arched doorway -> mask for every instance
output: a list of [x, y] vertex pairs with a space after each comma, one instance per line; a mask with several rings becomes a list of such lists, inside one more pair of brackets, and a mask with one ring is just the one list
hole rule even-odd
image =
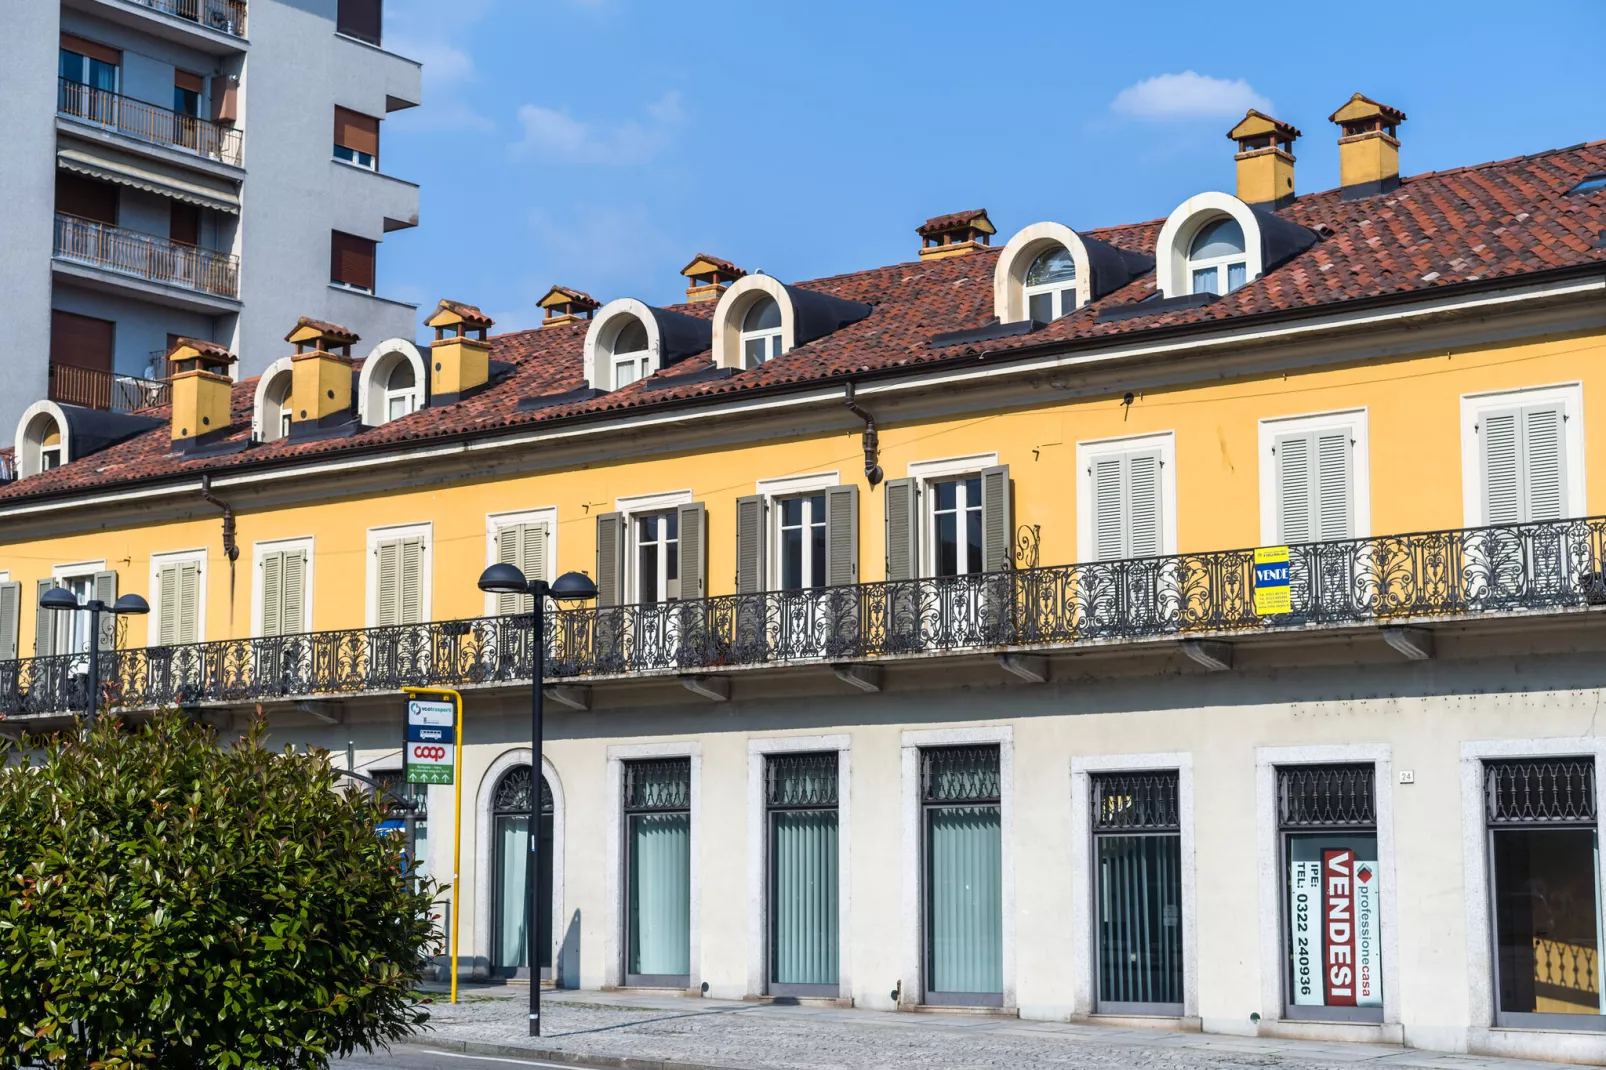
[[[492, 840], [494, 851], [493, 920], [491, 967], [493, 975], [504, 977], [529, 977], [525, 903], [527, 872], [531, 771], [529, 766], [517, 766], [507, 771], [497, 783], [492, 800]], [[540, 838], [536, 944], [541, 977], [551, 977], [554, 804], [550, 787], [543, 776], [541, 784]]]

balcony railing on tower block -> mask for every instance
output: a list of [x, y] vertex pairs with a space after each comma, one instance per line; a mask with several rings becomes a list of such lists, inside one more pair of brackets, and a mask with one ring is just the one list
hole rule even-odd
[[238, 166], [242, 161], [242, 138], [239, 130], [127, 97], [62, 77], [59, 81], [58, 113], [101, 126], [137, 140], [195, 153], [203, 157]]
[[163, 12], [232, 36], [243, 38], [246, 33], [246, 0], [125, 0], [133, 5]]
[[52, 401], [112, 412], [129, 412], [152, 406], [167, 404], [170, 399], [170, 386], [167, 382], [117, 374], [103, 370], [51, 363], [49, 369], [48, 398]]
[[54, 254], [59, 258], [110, 270], [151, 281], [174, 285], [221, 297], [238, 298], [238, 258], [233, 255], [58, 212], [55, 217]]
[[[563, 610], [548, 614], [545, 640], [548, 678], [573, 680], [954, 653], [986, 652], [1396, 624], [1423, 620], [1574, 611], [1605, 605], [1606, 516], [1306, 544], [1290, 547], [1292, 613], [1266, 617], [1255, 613], [1253, 549], [1019, 569], [989, 574], [726, 596], [667, 603]], [[460, 687], [528, 682], [532, 663], [532, 617], [524, 614], [107, 652], [100, 673], [106, 703], [125, 708], [270, 701], [301, 696], [394, 692], [406, 685]], [[43, 714], [83, 707], [84, 654], [0, 662], [0, 714]]]

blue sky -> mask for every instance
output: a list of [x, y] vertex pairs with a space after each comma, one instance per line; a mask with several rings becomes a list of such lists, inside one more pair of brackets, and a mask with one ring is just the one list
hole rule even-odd
[[1336, 129], [1325, 119], [1356, 90], [1404, 110], [1402, 169], [1411, 174], [1606, 138], [1606, 95], [1599, 83], [1606, 0], [1430, 3], [1401, 0], [1346, 17], [1336, 3], [1240, 7], [1193, 3], [925, 2], [580, 0], [388, 0], [387, 46], [425, 62], [423, 107], [395, 114], [384, 125], [384, 170], [422, 184], [420, 227], [389, 236], [380, 254], [380, 292], [431, 307], [442, 295], [479, 304], [507, 330], [538, 323], [536, 302], [552, 283], [664, 305], [682, 298], [679, 268], [701, 251], [792, 281], [913, 259], [919, 222], [944, 212], [985, 206], [1002, 234], [1048, 218], [1080, 229], [1161, 217], [1193, 192], [1233, 189], [1232, 145], [1223, 135], [1250, 105], [1301, 128], [1296, 179], [1302, 193], [1337, 185]]

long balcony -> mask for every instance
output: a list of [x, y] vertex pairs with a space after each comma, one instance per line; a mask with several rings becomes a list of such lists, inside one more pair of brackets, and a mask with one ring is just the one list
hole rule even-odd
[[61, 259], [158, 283], [177, 286], [215, 296], [233, 299], [238, 297], [238, 258], [233, 255], [58, 212], [55, 217], [54, 255]]
[[[1109, 644], [1200, 642], [1206, 654], [1218, 644], [1282, 632], [1390, 627], [1504, 616], [1581, 612], [1605, 605], [1606, 516], [1544, 523], [1449, 530], [1291, 547], [1291, 612], [1270, 617], [1255, 613], [1253, 549], [1020, 569], [961, 578], [872, 583], [803, 592], [776, 592], [651, 605], [561, 610], [548, 616], [547, 679], [571, 684], [639, 676], [716, 675], [746, 668], [848, 663], [974, 653], [1041, 652]], [[404, 685], [464, 688], [515, 684], [531, 678], [532, 617], [523, 615], [124, 650], [104, 654], [105, 701], [123, 708], [233, 704], [398, 691]], [[65, 655], [0, 663], [0, 713], [46, 715], [83, 707], [86, 657]]]
[[195, 154], [205, 158], [237, 166], [242, 165], [242, 138], [239, 130], [83, 84], [62, 77], [59, 81], [58, 113], [140, 141]]
[[142, 7], [168, 14], [235, 37], [244, 38], [246, 34], [246, 0], [124, 0], [132, 6]]
[[49, 367], [48, 398], [52, 401], [111, 412], [129, 412], [156, 405], [165, 405], [170, 399], [170, 384], [164, 381], [117, 374], [102, 370], [52, 363]]

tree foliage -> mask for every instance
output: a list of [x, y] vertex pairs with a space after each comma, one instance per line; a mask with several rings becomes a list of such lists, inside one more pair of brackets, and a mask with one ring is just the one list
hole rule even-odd
[[385, 804], [337, 780], [324, 754], [270, 753], [260, 719], [245, 738], [221, 747], [212, 731], [172, 712], [131, 730], [103, 717], [87, 737], [67, 734], [0, 747], [0, 938], [0, 1065], [77, 1068], [323, 1068], [331, 1057], [395, 1041], [415, 1031], [426, 1018], [412, 993], [430, 936], [430, 891], [403, 873], [402, 844], [378, 831]]

